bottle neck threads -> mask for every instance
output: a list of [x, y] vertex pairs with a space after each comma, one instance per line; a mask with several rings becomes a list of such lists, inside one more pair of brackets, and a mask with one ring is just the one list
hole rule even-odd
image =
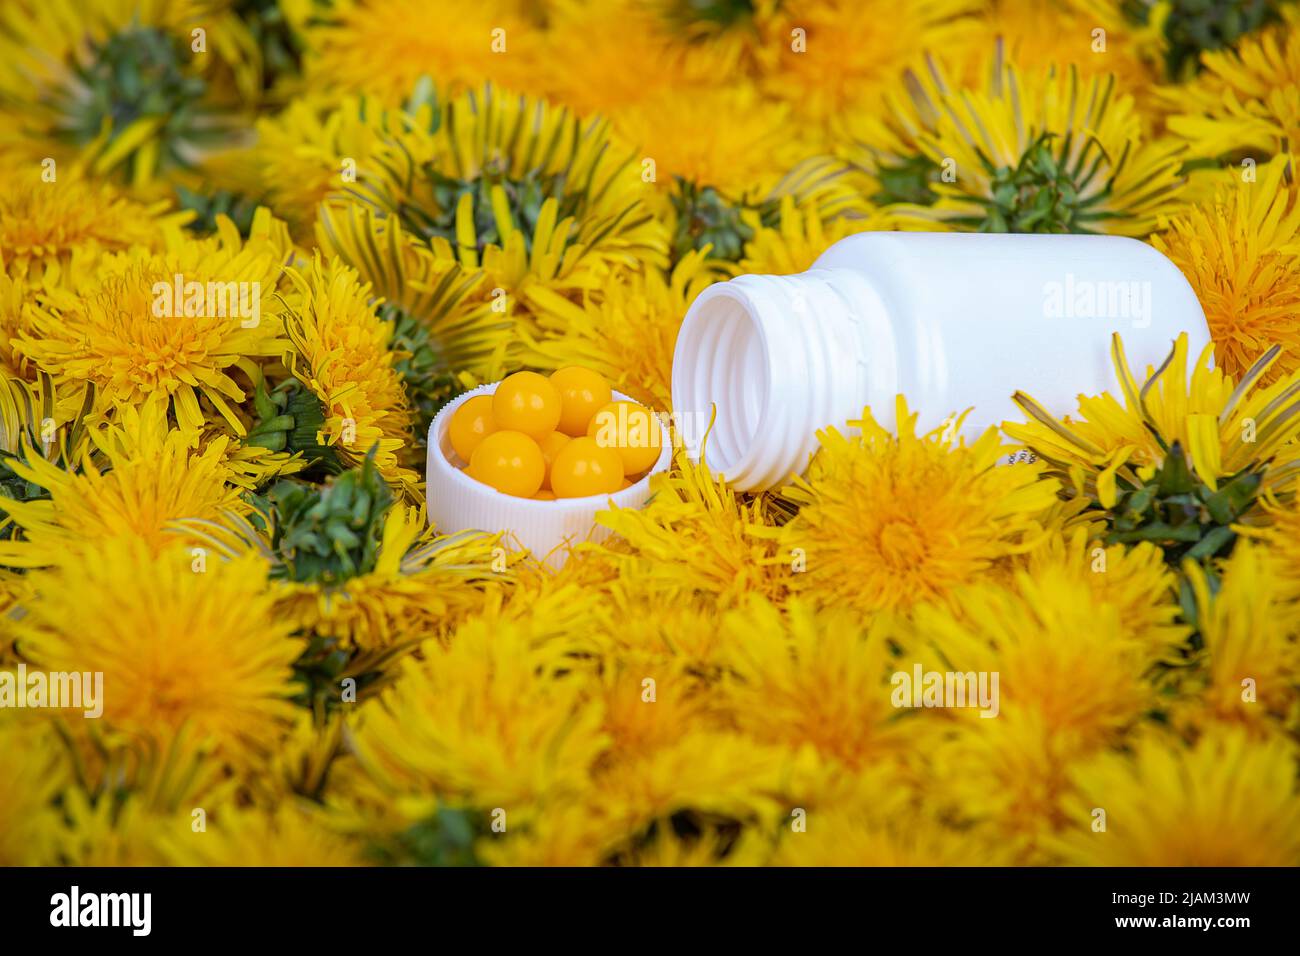
[[875, 390], [892, 387], [892, 381], [873, 381], [868, 337], [886, 323], [879, 297], [866, 281], [847, 269], [816, 269], [792, 276], [746, 275], [706, 288], [688, 310], [676, 342], [672, 381], [674, 411], [696, 436], [702, 434], [717, 409], [702, 452], [706, 463], [739, 491], [761, 489], [780, 484], [804, 468], [818, 444], [817, 430], [857, 418]]

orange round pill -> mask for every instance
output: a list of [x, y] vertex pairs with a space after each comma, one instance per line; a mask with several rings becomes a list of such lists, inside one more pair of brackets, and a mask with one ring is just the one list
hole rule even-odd
[[596, 411], [611, 401], [612, 393], [608, 382], [600, 373], [578, 366], [567, 366], [551, 374], [550, 379], [561, 397], [562, 409], [558, 430], [572, 437], [577, 437], [587, 434], [588, 423]]
[[540, 490], [545, 473], [545, 461], [538, 443], [526, 434], [512, 430], [501, 430], [487, 435], [473, 452], [467, 472], [473, 479], [490, 486], [503, 493], [519, 497], [531, 497]]
[[558, 498], [574, 498], [613, 493], [618, 490], [623, 478], [622, 464], [616, 452], [611, 449], [601, 447], [593, 438], [584, 436], [570, 440], [557, 454], [551, 468], [551, 487]]
[[630, 476], [646, 471], [658, 460], [662, 449], [663, 438], [662, 429], [658, 419], [649, 409], [634, 402], [620, 401], [607, 404], [597, 411], [590, 421], [587, 434], [592, 437], [603, 447], [615, 450], [622, 461], [625, 475]]
[[555, 456], [568, 442], [572, 440], [569, 436], [559, 431], [553, 431], [546, 436], [538, 443], [544, 457], [546, 468], [542, 486], [544, 490], [550, 488], [550, 474]]
[[512, 374], [501, 382], [493, 395], [492, 414], [497, 428], [518, 431], [538, 440], [555, 430], [560, 420], [562, 406], [559, 392], [548, 379], [537, 373], [524, 371]]
[[448, 428], [448, 437], [454, 451], [461, 460], [468, 463], [475, 449], [484, 437], [496, 430], [492, 414], [492, 395], [479, 395], [470, 398], [457, 407], [451, 418]]

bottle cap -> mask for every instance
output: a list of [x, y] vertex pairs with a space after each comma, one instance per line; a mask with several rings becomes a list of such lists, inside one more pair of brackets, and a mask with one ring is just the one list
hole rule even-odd
[[[429, 520], [441, 532], [448, 533], [471, 528], [489, 532], [505, 531], [505, 544], [512, 548], [527, 548], [534, 557], [557, 569], [565, 563], [570, 546], [584, 541], [601, 541], [611, 532], [596, 522], [596, 515], [612, 506], [634, 508], [642, 506], [650, 497], [649, 476], [668, 469], [673, 446], [661, 420], [659, 424], [663, 434], [663, 451], [646, 476], [629, 487], [612, 494], [571, 499], [535, 500], [506, 495], [470, 477], [459, 468], [466, 464], [455, 455], [448, 436], [451, 417], [462, 403], [475, 396], [494, 393], [498, 383], [490, 383], [466, 392], [443, 407], [435, 417], [429, 431], [426, 476], [426, 495]], [[614, 391], [614, 400], [633, 401], [630, 397]]]

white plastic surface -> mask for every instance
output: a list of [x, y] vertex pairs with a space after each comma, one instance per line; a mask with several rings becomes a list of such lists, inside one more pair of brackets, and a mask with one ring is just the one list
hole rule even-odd
[[[442, 533], [473, 529], [490, 532], [506, 531], [506, 543], [513, 548], [528, 548], [536, 558], [554, 567], [562, 566], [570, 552], [567, 545], [589, 540], [598, 541], [608, 536], [609, 530], [596, 524], [595, 515], [613, 505], [634, 508], [642, 506], [650, 496], [649, 476], [668, 469], [673, 448], [667, 431], [660, 422], [663, 433], [663, 451], [653, 467], [641, 480], [615, 494], [547, 501], [520, 498], [504, 494], [468, 476], [457, 467], [467, 464], [456, 457], [448, 437], [449, 423], [457, 407], [475, 395], [494, 393], [498, 383], [489, 383], [462, 394], [441, 409], [430, 425], [426, 471], [426, 495], [429, 520]], [[614, 400], [633, 401], [630, 397], [614, 391]]]
[[888, 232], [856, 234], [833, 244], [806, 273], [789, 276], [743, 276], [709, 287], [691, 305], [678, 336], [673, 368], [673, 406], [681, 426], [697, 437], [716, 404], [717, 416], [705, 447], [706, 460], [740, 490], [758, 490], [782, 483], [807, 466], [818, 428], [843, 426], [869, 405], [883, 427], [894, 429], [894, 395], [904, 393], [922, 432], [941, 425], [948, 416], [973, 408], [962, 429], [967, 438], [1005, 420], [1024, 420], [1010, 396], [1019, 388], [1056, 414], [1074, 412], [1078, 395], [1116, 389], [1110, 356], [1111, 332], [1119, 331], [1134, 372], [1162, 362], [1179, 333], [1188, 332], [1191, 355], [1210, 341], [1203, 312], [1187, 280], [1167, 258], [1147, 244], [1123, 237]]

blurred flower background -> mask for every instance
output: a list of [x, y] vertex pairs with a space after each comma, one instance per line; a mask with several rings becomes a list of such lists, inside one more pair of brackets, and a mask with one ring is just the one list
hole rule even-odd
[[[1300, 864], [1300, 503], [1300, 206], [1291, 151], [1300, 137], [1300, 7], [1272, 0], [435, 0], [7, 0], [0, 13], [0, 669], [103, 672], [103, 718], [68, 710], [0, 709], [0, 865], [527, 865]], [[635, 398], [666, 412], [676, 327], [701, 288], [741, 272], [797, 273], [836, 238], [881, 229], [1108, 233], [1147, 239], [1180, 266], [1200, 298], [1214, 337], [1213, 357], [1176, 342], [1161, 369], [1131, 369], [1115, 340], [1115, 387], [1058, 419], [1021, 394], [1024, 418], [969, 445], [920, 433], [901, 398], [896, 437], [865, 412], [853, 431], [829, 433], [806, 475], [771, 493], [743, 495], [680, 455], [645, 509], [602, 514], [615, 535], [551, 572], [496, 533], [430, 528], [423, 512], [425, 437], [433, 414], [460, 391], [518, 369], [589, 365]], [[893, 707], [889, 675], [913, 667], [1001, 674], [1001, 713]], [[180, 307], [159, 316], [155, 289], [177, 277], [260, 289], [256, 322]]]

